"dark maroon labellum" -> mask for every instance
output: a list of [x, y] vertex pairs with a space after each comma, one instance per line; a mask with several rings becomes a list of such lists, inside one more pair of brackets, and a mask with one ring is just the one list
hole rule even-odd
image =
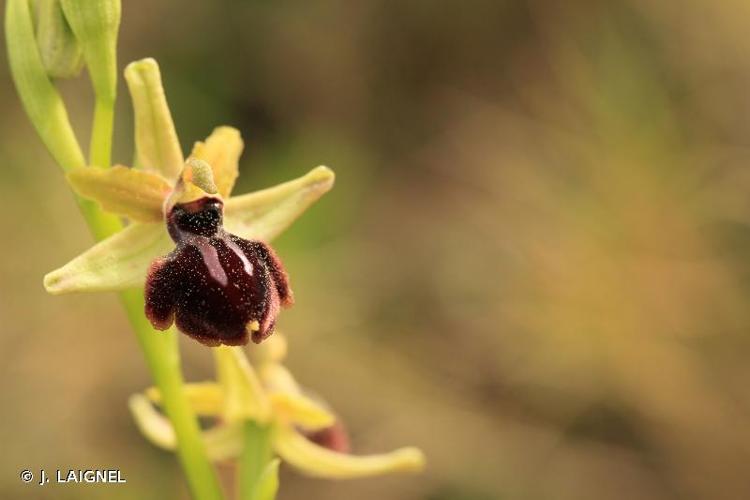
[[245, 345], [250, 338], [257, 344], [272, 333], [280, 307], [292, 305], [293, 300], [286, 273], [272, 249], [262, 241], [248, 241], [225, 231], [223, 227], [223, 203], [220, 199], [206, 197], [191, 202], [175, 205], [167, 215], [168, 232], [176, 244], [175, 251], [151, 263], [145, 287], [146, 315], [156, 329], [165, 330], [175, 323], [179, 330], [206, 345]]

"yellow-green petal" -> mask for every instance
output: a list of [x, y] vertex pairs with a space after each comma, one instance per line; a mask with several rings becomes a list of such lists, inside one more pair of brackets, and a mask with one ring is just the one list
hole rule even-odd
[[125, 70], [125, 78], [131, 95], [135, 117], [136, 163], [138, 167], [157, 172], [174, 184], [184, 167], [184, 159], [162, 83], [159, 67], [154, 59], [148, 58], [129, 64]]
[[[216, 416], [221, 415], [223, 407], [224, 396], [223, 389], [215, 382], [201, 382], [199, 383], [192, 383], [183, 385], [183, 391], [188, 402], [196, 414], [202, 416]], [[150, 387], [144, 392], [151, 402], [159, 404], [162, 400], [161, 394], [158, 388], [154, 387]]]
[[112, 291], [143, 286], [149, 266], [153, 260], [168, 253], [174, 248], [174, 244], [167, 233], [164, 224], [152, 224], [134, 223], [123, 230], [97, 244], [62, 267], [45, 275], [44, 285], [49, 293], [56, 294], [91, 291]]
[[276, 418], [280, 419], [287, 423], [291, 423], [307, 431], [314, 431], [323, 429], [332, 426], [335, 422], [336, 418], [330, 411], [310, 398], [301, 394], [297, 394], [281, 392], [277, 392], [270, 395], [271, 401]]
[[271, 409], [270, 402], [254, 370], [246, 358], [243, 350], [238, 347], [221, 346], [213, 349], [217, 367], [217, 378], [223, 390], [224, 398], [223, 419], [229, 423], [250, 419], [260, 422], [267, 422], [271, 416]]
[[191, 156], [207, 162], [213, 170], [213, 177], [220, 195], [225, 198], [229, 196], [235, 183], [238, 173], [238, 162], [244, 148], [244, 144], [238, 130], [229, 126], [216, 127], [205, 142], [196, 142], [192, 151]]
[[67, 178], [70, 184], [79, 195], [95, 201], [106, 211], [125, 216], [137, 221], [158, 223], [163, 221], [163, 205], [171, 190], [170, 184], [162, 177], [154, 173], [136, 170], [119, 165], [108, 169], [93, 167], [76, 168], [67, 173]]
[[389, 453], [365, 456], [358, 456], [339, 453], [331, 451], [312, 442], [291, 427], [279, 426], [275, 429], [274, 440], [274, 449], [285, 461], [296, 468], [302, 473], [308, 476], [335, 479], [344, 479], [364, 477], [400, 472], [416, 472], [423, 469], [425, 461], [424, 454], [418, 449], [411, 447], [402, 448]]
[[[136, 394], [130, 397], [128, 404], [136, 425], [141, 433], [149, 442], [162, 449], [170, 451], [176, 450], [177, 442], [175, 431], [169, 419], [156, 409], [149, 400], [143, 394]], [[221, 461], [237, 457], [242, 452], [243, 437], [241, 424], [227, 425], [221, 424], [202, 432], [202, 438], [206, 448], [206, 452], [212, 461]]]
[[311, 205], [333, 186], [335, 175], [328, 167], [320, 166], [299, 178], [270, 188], [231, 198], [225, 202], [225, 227], [230, 232], [246, 239], [258, 239], [268, 241], [277, 236], [285, 229]]
[[135, 394], [130, 397], [128, 403], [131, 413], [135, 421], [136, 425], [144, 437], [153, 444], [163, 449], [170, 450], [175, 450], [177, 442], [175, 432], [169, 420], [157, 410], [146, 397], [141, 394]]

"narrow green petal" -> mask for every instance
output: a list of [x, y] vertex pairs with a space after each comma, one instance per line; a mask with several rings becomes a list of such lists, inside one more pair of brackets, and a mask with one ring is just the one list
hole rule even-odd
[[157, 410], [145, 396], [141, 394], [134, 394], [129, 399], [128, 404], [136, 424], [140, 431], [149, 442], [163, 449], [170, 450], [175, 450], [177, 442], [176, 435], [172, 426], [169, 420]]
[[238, 347], [221, 346], [213, 349], [217, 367], [217, 378], [224, 392], [224, 409], [223, 418], [228, 422], [233, 422], [250, 419], [260, 422], [266, 422], [270, 419], [271, 413], [270, 402], [254, 370], [246, 358], [243, 350]]
[[67, 173], [67, 179], [76, 192], [83, 197], [96, 201], [106, 211], [127, 217], [140, 222], [151, 222], [158, 223], [163, 221], [163, 205], [171, 190], [169, 183], [162, 177], [154, 173], [137, 170], [118, 165], [107, 169], [95, 167], [87, 167], [74, 169]]
[[204, 142], [196, 142], [190, 156], [206, 161], [212, 168], [215, 181], [221, 196], [225, 198], [229, 197], [238, 174], [238, 164], [240, 156], [245, 147], [238, 129], [226, 126], [216, 128]]
[[252, 500], [275, 500], [279, 487], [279, 483], [278, 472], [280, 464], [280, 459], [273, 459], [268, 464], [260, 475], [250, 498]]
[[314, 169], [302, 177], [270, 188], [229, 199], [225, 205], [225, 227], [230, 232], [246, 239], [257, 239], [269, 241], [281, 233], [312, 204], [333, 186], [335, 175], [329, 168], [321, 166]]
[[153, 260], [168, 253], [174, 248], [174, 244], [167, 233], [164, 224], [146, 224], [136, 223], [100, 242], [62, 267], [46, 275], [44, 279], [44, 286], [50, 294], [90, 291], [111, 291], [143, 286], [149, 266]]
[[332, 426], [335, 422], [336, 418], [331, 412], [310, 398], [301, 394], [296, 394], [279, 392], [271, 394], [271, 400], [275, 415], [280, 419], [286, 422], [291, 423], [307, 431], [314, 431], [323, 429]]
[[130, 64], [125, 68], [125, 78], [131, 95], [135, 117], [135, 136], [137, 160], [136, 164], [140, 167], [157, 172], [170, 181], [176, 181], [184, 166], [184, 159], [164, 90], [158, 65], [154, 59], [147, 58]]
[[287, 462], [304, 474], [315, 477], [335, 479], [343, 479], [364, 477], [397, 472], [415, 472], [423, 469], [425, 460], [423, 453], [419, 450], [412, 447], [402, 448], [386, 454], [363, 456], [357, 456], [333, 452], [310, 441], [291, 427], [278, 426], [275, 433], [274, 446], [277, 453]]
[[[224, 396], [223, 389], [215, 382], [201, 382], [197, 383], [184, 384], [183, 389], [184, 393], [190, 405], [196, 414], [202, 416], [216, 416], [221, 415], [223, 407]], [[155, 387], [150, 387], [145, 392], [150, 401], [157, 404], [161, 403], [162, 399], [159, 389]]]

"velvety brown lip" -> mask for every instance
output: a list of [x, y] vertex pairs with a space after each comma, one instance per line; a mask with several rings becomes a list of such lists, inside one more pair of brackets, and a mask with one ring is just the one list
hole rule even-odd
[[146, 283], [146, 314], [154, 327], [163, 330], [175, 323], [179, 330], [206, 345], [244, 345], [251, 339], [257, 343], [268, 337], [273, 331], [280, 307], [292, 305], [293, 300], [286, 273], [272, 249], [263, 242], [246, 240], [225, 231], [223, 227], [223, 204], [220, 200], [206, 197], [189, 203], [175, 205], [168, 214], [167, 227], [176, 247], [170, 254], [154, 261], [150, 267]]

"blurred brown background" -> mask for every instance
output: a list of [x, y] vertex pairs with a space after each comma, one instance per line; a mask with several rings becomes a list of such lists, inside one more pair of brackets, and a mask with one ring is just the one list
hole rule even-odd
[[[241, 129], [247, 144], [237, 193], [271, 185], [325, 163], [337, 171], [337, 188], [275, 243], [292, 276], [298, 304], [279, 321], [291, 341], [290, 366], [305, 385], [326, 397], [348, 423], [357, 452], [377, 452], [412, 443], [424, 449], [430, 461], [427, 473], [338, 483], [306, 479], [284, 468], [280, 499], [433, 500], [750, 499], [750, 143], [750, 4], [742, 0], [706, 1], [325, 0], [319, 2], [128, 0], [123, 5], [120, 64], [149, 55], [158, 58], [184, 148], [225, 122]], [[0, 498], [185, 498], [187, 494], [175, 459], [144, 442], [125, 408], [127, 396], [151, 383], [117, 300], [109, 295], [47, 296], [41, 285], [42, 275], [87, 248], [91, 241], [62, 179], [21, 110], [2, 56], [0, 86], [0, 226], [3, 231], [0, 264]], [[127, 486], [34, 487], [19, 482], [20, 469], [120, 467]], [[91, 92], [83, 78], [62, 85], [83, 144], [88, 141]], [[132, 157], [132, 120], [124, 84], [120, 93], [115, 159], [126, 164]], [[211, 357], [198, 344], [183, 342], [187, 377], [200, 380], [211, 375]]]

